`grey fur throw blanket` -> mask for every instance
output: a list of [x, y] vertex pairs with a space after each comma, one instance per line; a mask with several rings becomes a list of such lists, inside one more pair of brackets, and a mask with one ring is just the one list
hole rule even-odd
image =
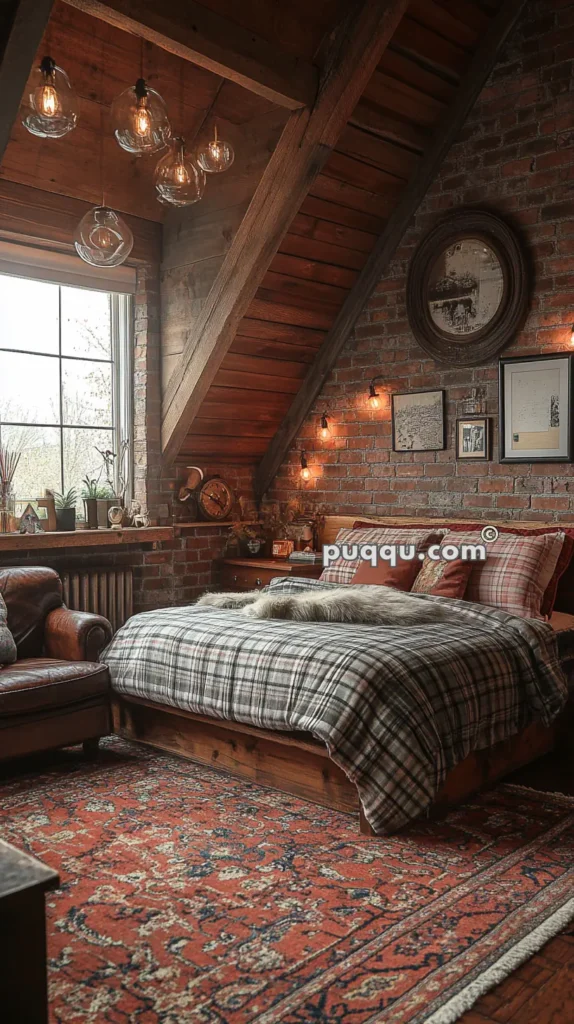
[[340, 587], [322, 591], [314, 589], [288, 594], [255, 591], [244, 593], [209, 593], [202, 596], [196, 603], [214, 608], [239, 610], [241, 614], [254, 619], [282, 619], [313, 622], [334, 622], [355, 624], [391, 626], [404, 626], [452, 621], [453, 614], [446, 604], [422, 601], [419, 597], [384, 586], [357, 585]]

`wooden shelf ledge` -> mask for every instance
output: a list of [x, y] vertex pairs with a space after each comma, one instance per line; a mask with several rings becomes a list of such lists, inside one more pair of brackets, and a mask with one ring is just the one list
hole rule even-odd
[[175, 532], [172, 527], [150, 527], [146, 528], [125, 528], [118, 530], [111, 529], [67, 531], [35, 534], [0, 534], [0, 553], [10, 551], [65, 548], [86, 548], [90, 547], [153, 543], [172, 540]]

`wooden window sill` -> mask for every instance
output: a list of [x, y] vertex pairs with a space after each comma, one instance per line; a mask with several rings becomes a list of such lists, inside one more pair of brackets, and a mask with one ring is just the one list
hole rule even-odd
[[67, 548], [83, 548], [103, 546], [156, 543], [173, 539], [174, 531], [172, 527], [159, 527], [110, 529], [66, 531], [36, 534], [0, 534], [0, 552], [28, 550]]

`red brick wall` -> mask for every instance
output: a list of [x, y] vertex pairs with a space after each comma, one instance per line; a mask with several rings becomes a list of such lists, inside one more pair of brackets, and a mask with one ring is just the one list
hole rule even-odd
[[[405, 285], [408, 263], [423, 233], [446, 211], [465, 205], [481, 205], [505, 216], [521, 234], [532, 265], [533, 289], [527, 322], [505, 355], [569, 350], [574, 303], [574, 3], [560, 0], [527, 3], [525, 14], [416, 217], [393, 262], [368, 303], [353, 334], [275, 484], [274, 497], [285, 497], [300, 487], [298, 450], [305, 446], [313, 479], [306, 489], [337, 513], [454, 515], [475, 518], [572, 519], [574, 512], [574, 466], [569, 464], [502, 465], [498, 463], [497, 401], [497, 363], [470, 369], [449, 369], [432, 362], [414, 341], [406, 316]], [[383, 372], [387, 391], [443, 386], [447, 393], [447, 449], [437, 453], [392, 453], [389, 409], [373, 415], [366, 403], [369, 378]], [[454, 459], [454, 422], [464, 411], [461, 403], [474, 385], [487, 385], [488, 414], [493, 417], [495, 457], [490, 464], [465, 464]], [[333, 440], [327, 443], [318, 440], [318, 420], [325, 407], [332, 418]]]

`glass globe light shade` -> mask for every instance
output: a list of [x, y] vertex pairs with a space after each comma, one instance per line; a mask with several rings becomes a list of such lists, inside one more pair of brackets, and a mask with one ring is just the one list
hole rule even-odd
[[74, 244], [79, 256], [88, 264], [98, 267], [114, 267], [124, 263], [133, 248], [133, 235], [125, 221], [112, 209], [101, 206], [91, 209], [80, 221], [75, 233]]
[[153, 89], [146, 85], [145, 80], [140, 77], [134, 87], [129, 88], [117, 96], [112, 103], [111, 114], [112, 127], [118, 144], [126, 151], [136, 155], [151, 154], [163, 149], [171, 136], [171, 129], [165, 104], [161, 96]]
[[204, 192], [206, 181], [204, 172], [192, 158], [186, 153], [184, 140], [178, 137], [173, 139], [168, 152], [160, 158], [155, 170], [155, 185], [160, 201], [176, 206], [184, 206], [193, 204], [201, 199]]
[[200, 148], [197, 155], [198, 162], [203, 170], [209, 173], [220, 173], [226, 170], [232, 165], [235, 155], [233, 147], [230, 143], [218, 139], [217, 126], [214, 126], [214, 139]]
[[61, 138], [76, 127], [78, 119], [78, 100], [64, 71], [56, 65], [51, 57], [47, 56], [42, 59], [40, 66], [34, 70], [30, 78], [25, 96], [24, 115], [21, 122], [31, 134], [43, 138]]

